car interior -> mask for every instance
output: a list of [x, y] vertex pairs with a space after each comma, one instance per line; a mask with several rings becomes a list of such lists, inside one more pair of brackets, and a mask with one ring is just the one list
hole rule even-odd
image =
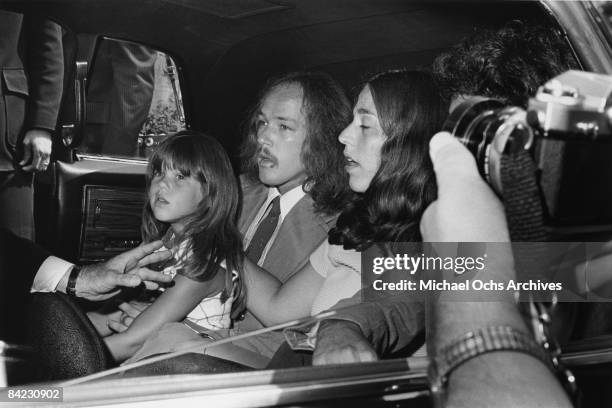
[[[388, 69], [430, 69], [433, 58], [479, 28], [496, 28], [513, 19], [548, 26], [562, 33], [582, 69], [612, 74], [612, 36], [600, 27], [581, 35], [575, 11], [579, 4], [552, 5], [535, 1], [500, 1], [306, 0], [252, 0], [230, 1], [208, 0], [60, 0], [30, 1], [0, 1], [2, 11], [42, 15], [62, 26], [65, 68], [64, 95], [54, 139], [51, 167], [35, 179], [36, 242], [68, 261], [83, 264], [102, 261], [140, 244], [141, 211], [145, 198], [145, 174], [148, 155], [165, 136], [185, 128], [204, 131], [214, 136], [229, 153], [236, 175], [240, 172], [239, 147], [243, 137], [245, 115], [263, 84], [274, 75], [299, 70], [316, 70], [330, 73], [353, 98], [366, 78]], [[563, 184], [563, 189], [545, 188], [544, 194], [550, 210], [547, 228], [556, 241], [609, 241], [612, 233], [612, 168], [609, 164], [612, 144], [594, 150], [578, 144], [564, 152], [565, 158], [553, 177], [544, 181], [548, 186]], [[612, 359], [612, 303], [559, 304], [555, 311], [567, 366], [575, 372], [585, 406], [601, 406], [593, 396], [609, 388]], [[37, 378], [24, 378], [21, 382], [67, 380], [116, 366], [88, 323], [75, 314], [64, 327], [56, 318], [57, 314], [71, 315], [75, 305], [56, 298], [53, 309], [35, 325], [49, 333], [73, 333], [58, 344], [44, 345], [64, 352], [60, 355], [40, 357]], [[106, 123], [120, 118], [96, 100], [96, 81], [102, 81], [102, 90], [115, 79], [102, 79], [103, 64], [112, 63], [112, 52], [129, 50], [149, 57], [148, 73], [154, 76], [142, 119], [136, 119], [130, 146], [119, 148], [104, 144], [118, 128], [128, 128], [125, 123]], [[391, 360], [388, 365], [364, 365], [363, 378], [369, 378], [371, 386], [361, 385], [361, 390], [331, 391], [302, 400], [289, 398], [280, 402], [310, 401], [314, 405], [337, 398], [367, 398], [386, 407], [379, 395], [394, 393], [427, 405], [424, 369], [406, 375], [406, 364]], [[289, 369], [282, 377], [292, 383], [330, 377], [345, 378], [358, 374], [353, 368], [331, 372], [315, 369]], [[602, 21], [596, 15], [609, 9], [583, 6], [590, 22]], [[201, 372], [201, 367], [184, 365], [183, 374]], [[140, 377], [155, 375], [155, 370], [141, 370], [130, 375]], [[405, 385], [389, 390], [389, 384], [401, 377]], [[43, 343], [46, 336], [38, 332], [27, 334]], [[395, 380], [375, 380], [382, 373]], [[546, 160], [546, 148], [538, 158]], [[612, 402], [612, 394], [602, 397]]]

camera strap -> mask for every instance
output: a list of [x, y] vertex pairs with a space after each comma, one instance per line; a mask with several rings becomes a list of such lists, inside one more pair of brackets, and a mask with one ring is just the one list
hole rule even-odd
[[[548, 236], [544, 227], [544, 215], [542, 197], [537, 181], [537, 168], [535, 163], [527, 150], [521, 149], [517, 152], [502, 155], [500, 173], [503, 188], [502, 199], [504, 204], [510, 235], [512, 242], [533, 242], [532, 245], [518, 247], [514, 249], [515, 266], [518, 274], [530, 274], [530, 270], [539, 265], [538, 260], [547, 258], [542, 254], [547, 250], [544, 242], [548, 240]], [[558, 378], [572, 400], [576, 403], [577, 387], [573, 374], [560, 362], [561, 348], [550, 330], [551, 314], [556, 304], [556, 299], [552, 298], [550, 302], [538, 302], [531, 298], [527, 301], [518, 305], [527, 317], [535, 338], [550, 356]], [[543, 271], [536, 270], [535, 274]]]
[[502, 196], [512, 242], [540, 242], [548, 240], [544, 227], [544, 217], [542, 200], [536, 178], [537, 168], [528, 151], [522, 149], [515, 153], [502, 155], [500, 172], [503, 188]]

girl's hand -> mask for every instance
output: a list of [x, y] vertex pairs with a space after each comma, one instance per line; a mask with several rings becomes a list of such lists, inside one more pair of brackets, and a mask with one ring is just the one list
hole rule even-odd
[[128, 329], [138, 315], [140, 315], [151, 303], [135, 301], [121, 303], [118, 307], [119, 310], [113, 319], [108, 319], [107, 324], [108, 329], [115, 333], [120, 333]]
[[104, 313], [101, 311], [96, 311], [88, 312], [87, 315], [90, 320], [98, 333], [101, 337], [105, 337], [113, 334], [114, 333], [108, 324], [109, 321], [119, 319], [122, 312], [119, 310], [117, 310], [112, 313]]

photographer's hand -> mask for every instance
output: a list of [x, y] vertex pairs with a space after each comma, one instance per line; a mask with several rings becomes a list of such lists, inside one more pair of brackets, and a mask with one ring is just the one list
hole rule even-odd
[[[509, 242], [509, 235], [502, 204], [478, 173], [473, 157], [461, 143], [446, 131], [435, 135], [430, 142], [430, 152], [438, 186], [438, 199], [425, 211], [420, 226], [424, 241], [435, 242]], [[504, 407], [527, 406], [571, 406], [562, 388], [547, 367], [537, 359], [527, 354], [507, 351], [499, 351], [482, 354], [469, 360], [452, 371], [448, 379], [446, 406], [493, 406]], [[431, 318], [428, 322], [428, 349], [430, 356], [440, 356], [444, 347], [451, 341], [465, 336], [468, 332], [492, 326], [510, 326], [519, 331], [528, 332], [511, 297], [500, 294], [500, 300], [495, 302], [464, 301], [460, 302], [447, 301], [432, 297], [428, 303]], [[511, 253], [500, 244], [488, 247], [502, 250], [487, 259], [486, 267], [481, 273], [484, 278], [502, 281], [515, 278]]]
[[440, 132], [431, 139], [430, 146], [430, 154], [434, 167], [438, 189], [438, 198], [427, 208], [422, 217], [420, 225], [421, 231], [424, 241], [431, 242], [510, 242], [503, 206], [497, 197], [478, 173], [475, 160], [471, 154], [457, 139], [447, 132]]

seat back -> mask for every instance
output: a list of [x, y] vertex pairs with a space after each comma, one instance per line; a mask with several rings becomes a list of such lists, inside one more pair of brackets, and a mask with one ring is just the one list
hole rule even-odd
[[72, 299], [66, 295], [59, 293], [35, 293], [32, 298], [29, 314], [27, 337], [28, 343], [34, 349], [34, 369], [37, 381], [51, 381], [72, 378], [86, 375], [110, 368], [115, 365], [114, 360], [111, 355], [103, 340], [98, 334], [86, 315]]

